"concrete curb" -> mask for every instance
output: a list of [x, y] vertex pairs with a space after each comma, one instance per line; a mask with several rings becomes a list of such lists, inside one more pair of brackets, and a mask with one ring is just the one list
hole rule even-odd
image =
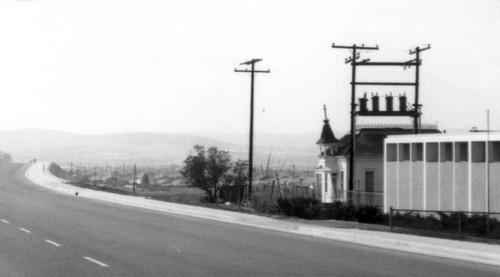
[[[415, 236], [400, 234], [393, 234], [395, 238], [384, 237], [371, 234], [366, 234], [354, 233], [350, 234], [330, 228], [314, 227], [300, 226], [298, 231], [303, 234], [308, 234], [312, 236], [328, 238], [346, 242], [400, 251], [459, 260], [500, 266], [500, 247], [467, 242], [453, 241], [447, 241], [451, 245], [442, 245], [443, 239], [427, 238], [422, 238], [422, 242], [414, 241]], [[486, 249], [477, 249], [482, 247]]]
[[179, 215], [188, 216], [260, 228], [270, 230], [285, 232], [322, 238], [375, 247], [426, 255], [500, 266], [500, 246], [449, 240], [383, 232], [354, 229], [341, 229], [318, 226], [307, 226], [297, 223], [273, 219], [266, 217], [235, 212], [210, 209], [199, 207], [147, 199], [134, 196], [122, 195], [81, 188], [65, 184], [63, 180], [49, 173], [48, 168], [49, 163], [37, 163], [28, 168], [25, 174], [26, 178], [36, 185], [40, 185], [60, 193], [74, 195], [77, 191], [80, 197], [95, 199], [112, 203]]

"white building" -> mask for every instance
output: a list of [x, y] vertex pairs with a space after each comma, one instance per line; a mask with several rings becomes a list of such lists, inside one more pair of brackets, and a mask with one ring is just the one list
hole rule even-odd
[[425, 210], [484, 212], [500, 212], [500, 133], [477, 132], [461, 135], [435, 134], [389, 136], [384, 141], [384, 209], [386, 213], [390, 208]]
[[[316, 193], [322, 203], [331, 203], [337, 201], [350, 202], [357, 206], [375, 206], [383, 208], [384, 204], [384, 139], [389, 135], [393, 135], [412, 134], [412, 126], [396, 126], [384, 124], [380, 124], [376, 126], [370, 126], [360, 127], [356, 132], [355, 165], [352, 188], [348, 183], [349, 162], [351, 147], [351, 135], [347, 134], [339, 140], [335, 137], [329, 123], [329, 119], [325, 119], [320, 139], [318, 140], [317, 144], [320, 148], [320, 153], [317, 167], [315, 172], [316, 176]], [[429, 126], [420, 131], [427, 133], [440, 133], [435, 126]]]
[[345, 157], [341, 155], [338, 155], [338, 145], [339, 141], [335, 136], [329, 124], [329, 120], [325, 119], [320, 139], [316, 143], [320, 148], [320, 153], [318, 165], [315, 172], [316, 176], [316, 190], [321, 202], [324, 203], [332, 203], [336, 201], [345, 201], [345, 194], [342, 192], [346, 191], [345, 183], [346, 173], [346, 166]]

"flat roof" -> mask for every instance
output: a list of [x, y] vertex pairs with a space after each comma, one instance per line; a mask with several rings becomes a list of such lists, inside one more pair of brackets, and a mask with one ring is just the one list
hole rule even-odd
[[[390, 135], [385, 139], [385, 143], [400, 143], [423, 142], [447, 142], [470, 141], [488, 141], [488, 132], [471, 132], [464, 134], [423, 134], [401, 135]], [[489, 132], [489, 141], [500, 141], [500, 132]]]

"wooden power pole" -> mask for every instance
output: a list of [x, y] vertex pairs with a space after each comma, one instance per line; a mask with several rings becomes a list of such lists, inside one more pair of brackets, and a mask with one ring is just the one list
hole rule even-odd
[[[348, 49], [352, 50], [352, 57], [346, 58], [345, 63], [350, 63], [352, 67], [351, 96], [351, 147], [349, 163], [349, 190], [353, 191], [354, 185], [355, 161], [354, 163], [356, 149], [355, 144], [356, 139], [355, 128], [355, 120], [356, 116], [411, 116], [414, 120], [414, 132], [415, 134], [419, 133], [420, 126], [419, 125], [421, 112], [420, 111], [421, 104], [419, 104], [419, 66], [421, 65], [420, 52], [430, 49], [430, 44], [423, 48], [417, 47], [413, 50], [409, 50], [411, 55], [416, 54], [416, 58], [405, 62], [370, 62], [370, 59], [366, 59], [361, 61], [357, 61], [360, 57], [359, 50], [379, 50], [378, 45], [375, 47], [367, 47], [363, 45], [359, 46], [355, 44], [351, 46], [342, 46], [333, 44], [332, 48]], [[390, 110], [384, 111], [370, 111], [364, 110], [356, 111], [356, 85], [368, 86], [409, 86], [415, 88], [415, 98], [414, 109], [411, 111], [407, 111], [400, 108], [400, 111], [394, 111]], [[362, 82], [356, 81], [356, 67], [358, 66], [367, 67], [365, 66], [375, 67], [379, 66], [386, 67], [390, 67], [392, 66], [405, 68], [414, 66], [416, 67], [415, 82]]]
[[251, 84], [250, 115], [250, 124], [249, 145], [249, 179], [248, 194], [251, 198], [252, 191], [253, 169], [253, 137], [254, 115], [254, 83], [255, 73], [270, 73], [270, 70], [255, 70], [255, 63], [262, 61], [262, 59], [253, 59], [242, 63], [239, 65], [251, 65], [251, 70], [246, 69], [242, 70], [236, 69], [233, 71], [241, 73], [251, 73]]
[[347, 49], [352, 49], [352, 56], [346, 59], [344, 63], [351, 63], [352, 69], [351, 95], [351, 144], [349, 164], [349, 189], [351, 192], [354, 188], [354, 182], [355, 162], [354, 164], [356, 134], [355, 133], [356, 103], [355, 105], [356, 89], [356, 60], [360, 58], [358, 50], [379, 50], [378, 45], [375, 47], [368, 47], [363, 45], [359, 46], [355, 44], [351, 46], [343, 46], [332, 44], [332, 48]]
[[133, 181], [133, 192], [135, 195], [136, 189], [136, 166], [134, 163], [133, 174], [134, 175], [133, 178], [134, 178]]

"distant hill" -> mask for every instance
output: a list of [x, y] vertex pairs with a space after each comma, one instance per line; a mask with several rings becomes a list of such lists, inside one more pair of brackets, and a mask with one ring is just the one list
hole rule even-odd
[[[183, 134], [161, 133], [125, 133], [94, 135], [79, 134], [60, 131], [37, 129], [21, 129], [23, 130], [0, 131], [0, 150], [11, 153], [15, 161], [22, 162], [28, 161], [34, 158], [65, 163], [78, 163], [110, 164], [119, 163], [159, 164], [182, 163], [195, 144], [201, 144], [207, 147], [214, 146], [230, 152], [234, 159], [248, 159], [248, 139], [246, 135], [215, 134]], [[281, 135], [256, 134], [255, 141], [254, 159], [256, 167], [265, 166], [269, 153], [271, 153], [271, 166], [283, 166], [290, 167], [294, 164], [298, 167], [312, 168], [316, 163], [317, 156], [315, 142], [316, 137], [311, 134]]]

